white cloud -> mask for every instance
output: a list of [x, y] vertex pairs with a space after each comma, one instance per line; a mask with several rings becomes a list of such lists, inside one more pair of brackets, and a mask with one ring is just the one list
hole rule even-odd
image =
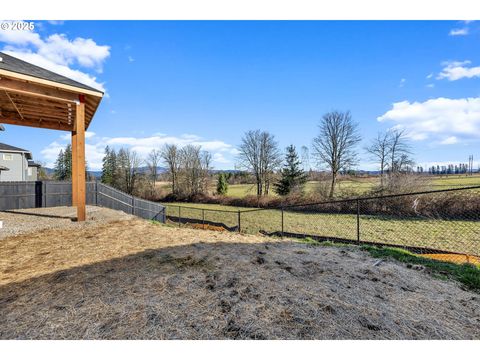
[[403, 78], [400, 80], [399, 87], [403, 87], [405, 85], [406, 81], [406, 80], [407, 79]]
[[455, 136], [450, 136], [441, 141], [440, 144], [445, 145], [449, 145], [458, 143], [458, 138]]
[[425, 79], [429, 79], [432, 78], [434, 74], [432, 73], [431, 73], [425, 77], [427, 78]]
[[[70, 133], [66, 133], [62, 135], [61, 134], [60, 139], [67, 141], [70, 141], [71, 139], [71, 135]], [[88, 139], [89, 139], [95, 136], [95, 133], [90, 131], [86, 131], [85, 134], [85, 138]]]
[[67, 38], [66, 34], [53, 34], [43, 39], [36, 31], [24, 30], [13, 31], [7, 30], [0, 30], [0, 42], [5, 43], [2, 51], [8, 54], [16, 57], [65, 76], [105, 92], [104, 87], [102, 83], [97, 82], [96, 77], [83, 71], [77, 69], [73, 69], [72, 66], [76, 66], [93, 70], [101, 73], [104, 61], [110, 56], [110, 47], [106, 45], [99, 45], [93, 40], [79, 37], [72, 39]]
[[431, 138], [440, 142], [451, 143], [473, 138], [480, 139], [480, 97], [475, 98], [463, 98], [459, 99], [441, 98], [431, 99], [424, 102], [415, 102], [403, 101], [394, 103], [392, 109], [376, 119], [381, 122], [393, 122], [397, 128], [405, 129], [413, 140], [425, 140]]
[[[216, 168], [233, 168], [234, 148], [233, 146], [222, 141], [216, 140], [206, 140], [196, 135], [186, 134], [177, 137], [162, 134], [146, 137], [100, 137], [92, 132], [86, 132], [86, 157], [88, 164], [90, 170], [100, 170], [102, 166], [102, 161], [104, 154], [104, 150], [107, 145], [114, 148], [126, 147], [138, 153], [140, 157], [145, 158], [152, 149], [157, 149], [166, 144], [175, 144], [180, 146], [184, 146], [189, 144], [201, 146], [203, 150], [210, 151], [213, 155], [213, 163]], [[70, 133], [60, 137], [58, 141], [55, 141], [41, 151], [41, 154], [45, 162], [47, 167], [53, 167], [59, 151], [65, 147], [70, 141]]]
[[464, 36], [469, 34], [469, 30], [466, 26], [465, 28], [460, 28], [452, 29], [449, 33], [450, 36]]
[[425, 86], [429, 88], [433, 88], [436, 86], [432, 83], [428, 84]]
[[465, 65], [471, 65], [471, 61], [468, 60], [464, 61], [449, 61], [443, 63], [444, 67], [440, 73], [438, 74], [437, 79], [448, 79], [449, 81], [453, 81], [458, 80], [463, 78], [467, 78], [480, 77], [480, 66], [474, 67], [469, 67]]
[[226, 159], [224, 155], [221, 153], [214, 153], [213, 156], [213, 161], [217, 163], [226, 164], [230, 164], [231, 161]]
[[128, 61], [130, 62], [134, 62], [135, 60], [132, 56], [128, 56]]

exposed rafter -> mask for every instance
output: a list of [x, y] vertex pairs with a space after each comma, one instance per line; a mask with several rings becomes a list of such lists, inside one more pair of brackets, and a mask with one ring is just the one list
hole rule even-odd
[[5, 93], [8, 98], [22, 119], [24, 118], [24, 117], [13, 100], [12, 99], [6, 90], [5, 89]]

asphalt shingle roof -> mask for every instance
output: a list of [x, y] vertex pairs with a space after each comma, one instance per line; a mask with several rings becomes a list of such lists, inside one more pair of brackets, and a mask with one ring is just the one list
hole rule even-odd
[[28, 150], [27, 150], [12, 146], [7, 144], [1, 143], [0, 144], [0, 152], [1, 150], [8, 151], [27, 152], [31, 152]]
[[4, 53], [0, 51], [0, 58], [2, 58], [2, 61], [0, 61], [0, 69], [2, 69], [13, 72], [55, 82], [97, 92], [101, 92], [101, 91], [71, 79], [48, 70], [19, 59]]

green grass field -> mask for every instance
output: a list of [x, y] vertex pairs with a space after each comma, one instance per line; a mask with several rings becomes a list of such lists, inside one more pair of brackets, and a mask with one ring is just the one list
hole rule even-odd
[[[480, 255], [480, 221], [440, 220], [436, 219], [404, 218], [389, 216], [360, 215], [360, 234], [363, 241], [431, 248], [442, 250], [476, 255]], [[284, 232], [357, 240], [357, 222], [356, 215], [345, 214], [306, 213], [290, 211], [284, 211]], [[204, 216], [206, 221], [220, 222], [230, 227], [238, 226], [238, 212], [250, 209], [222, 205], [200, 204], [170, 203], [167, 206], [167, 215], [178, 217], [178, 206], [181, 206], [181, 217], [201, 220]], [[280, 210], [269, 209], [257, 211], [241, 213], [241, 228], [242, 232], [254, 234], [262, 230], [268, 232], [282, 231], [282, 215]], [[217, 210], [226, 210], [232, 212], [223, 212]]]
[[[435, 176], [428, 177], [424, 187], [420, 190], [435, 190], [473, 186], [480, 186], [480, 174], [476, 174], [472, 176], [459, 175]], [[371, 177], [367, 178], [359, 178], [355, 180], [339, 180], [337, 187], [337, 192], [347, 192], [353, 195], [361, 195], [367, 193], [380, 183], [378, 177]], [[228, 191], [227, 195], [234, 197], [243, 197], [247, 195], [256, 195], [256, 188], [254, 184], [238, 184], [234, 185], [230, 185]], [[305, 192], [308, 193], [318, 192], [322, 186], [327, 186], [329, 185], [318, 181], [309, 181], [305, 187]], [[272, 196], [276, 196], [272, 191]]]
[[[459, 175], [437, 176], [431, 176], [426, 179], [425, 186], [418, 190], [435, 190], [464, 187], [473, 186], [480, 186], [480, 174], [476, 174], [472, 176]], [[356, 196], [360, 196], [366, 194], [379, 184], [379, 177], [366, 177], [368, 178], [348, 179], [340, 179], [337, 185], [337, 192], [341, 193], [346, 191], [349, 195]], [[249, 195], [256, 195], [256, 184], [235, 184], [229, 186], [227, 196], [236, 197], [243, 197]], [[308, 181], [305, 187], [305, 193], [312, 193], [319, 192], [321, 187], [328, 187], [328, 182]], [[170, 182], [158, 182], [156, 187], [163, 191], [168, 192], [170, 188]], [[210, 188], [210, 192], [215, 193], [215, 184], [213, 180]], [[270, 196], [277, 196], [272, 190]]]

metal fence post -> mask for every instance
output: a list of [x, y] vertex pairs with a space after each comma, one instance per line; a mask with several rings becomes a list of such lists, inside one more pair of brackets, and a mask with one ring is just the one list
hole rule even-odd
[[131, 199], [131, 208], [132, 208], [131, 212], [134, 216], [135, 212], [135, 198], [132, 194]]
[[357, 206], [357, 241], [359, 245], [360, 243], [360, 200], [358, 199], [356, 200]]
[[284, 235], [284, 208], [282, 205], [281, 210], [281, 236], [283, 239]]
[[205, 209], [202, 208], [202, 228], [205, 229]]
[[47, 198], [48, 194], [47, 193], [47, 185], [45, 181], [42, 181], [42, 207], [47, 207]]
[[178, 226], [181, 227], [181, 208], [182, 207], [178, 206], [179, 211], [178, 212], [179, 216], [178, 217]]
[[241, 212], [242, 211], [238, 210], [238, 231], [240, 234], [241, 230]]
[[98, 180], [96, 180], [95, 183], [94, 191], [95, 197], [95, 205], [98, 206]]

